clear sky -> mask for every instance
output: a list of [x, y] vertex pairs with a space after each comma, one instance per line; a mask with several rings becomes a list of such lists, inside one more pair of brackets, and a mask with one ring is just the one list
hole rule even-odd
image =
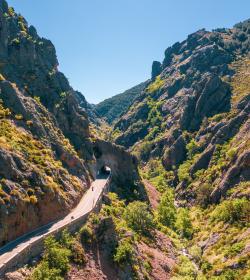
[[165, 49], [177, 41], [183, 41], [187, 35], [201, 28], [211, 29], [219, 27], [230, 27], [240, 21], [247, 19], [250, 15], [250, 0], [41, 0], [7, 0], [9, 4], [24, 16], [28, 22], [36, 27], [40, 36], [50, 39], [56, 47], [58, 59], [60, 64], [59, 69], [68, 77], [73, 88], [82, 92], [90, 103], [96, 103], [121, 92], [149, 78], [153, 59], [162, 61]]

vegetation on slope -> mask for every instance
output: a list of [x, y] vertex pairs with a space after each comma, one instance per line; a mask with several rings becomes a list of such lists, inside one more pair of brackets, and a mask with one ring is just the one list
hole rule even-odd
[[96, 105], [92, 105], [100, 117], [104, 119], [107, 123], [111, 124], [116, 120], [125, 112], [126, 112], [129, 107], [144, 89], [146, 85], [146, 81], [122, 93], [105, 100]]
[[[134, 201], [126, 205], [124, 201], [119, 200], [116, 194], [110, 193], [105, 199], [105, 204], [102, 208], [99, 214], [92, 214], [89, 218], [87, 223], [74, 236], [70, 236], [66, 231], [57, 242], [53, 237], [49, 237], [45, 242], [45, 251], [42, 259], [35, 268], [31, 270], [30, 279], [38, 280], [51, 279], [54, 277], [65, 277], [67, 273], [69, 278], [76, 263], [78, 266], [78, 274], [83, 273], [87, 271], [91, 261], [91, 254], [97, 254], [99, 261], [105, 260], [102, 268], [98, 267], [98, 261], [95, 260], [96, 264], [94, 270], [109, 271], [106, 277], [112, 278], [112, 274], [122, 279], [150, 279], [159, 273], [159, 279], [166, 279], [168, 277], [170, 268], [174, 265], [174, 255], [172, 246], [170, 241], [163, 236], [156, 228], [158, 223], [149, 207], [146, 203], [138, 201]], [[90, 278], [91, 275], [89, 271], [85, 276]], [[164, 245], [164, 250], [160, 247]], [[93, 262], [91, 271], [93, 272]]]
[[[173, 270], [172, 279], [249, 279], [249, 218], [250, 169], [249, 160], [250, 151], [249, 140], [249, 104], [249, 41], [249, 19], [231, 29], [219, 29], [209, 32], [202, 30], [188, 36], [187, 40], [176, 44], [166, 50], [164, 60], [161, 66], [162, 71], [146, 88], [139, 99], [134, 101], [127, 112], [114, 124], [114, 134], [115, 142], [126, 147], [136, 154], [141, 161], [141, 175], [152, 184], [162, 194], [157, 213], [157, 220], [171, 237], [171, 231], [178, 235], [175, 242], [180, 250], [179, 265]], [[179, 226], [188, 226], [185, 230]]]

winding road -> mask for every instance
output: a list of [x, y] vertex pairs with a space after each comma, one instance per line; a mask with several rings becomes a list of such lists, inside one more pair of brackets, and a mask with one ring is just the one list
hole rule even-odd
[[85, 194], [75, 209], [74, 209], [66, 216], [59, 221], [50, 223], [22, 236], [0, 248], [0, 277], [3, 270], [4, 272], [4, 267], [8, 266], [16, 256], [40, 240], [49, 235], [57, 232], [83, 217], [84, 217], [94, 210], [102, 196], [109, 184], [111, 175], [107, 174], [106, 175], [102, 174], [104, 175], [99, 175]]

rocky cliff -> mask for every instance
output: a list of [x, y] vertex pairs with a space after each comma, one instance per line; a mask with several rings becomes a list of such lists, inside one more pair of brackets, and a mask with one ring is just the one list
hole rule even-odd
[[[93, 151], [93, 132], [90, 128], [88, 114], [92, 123], [98, 125], [99, 121], [82, 94], [73, 90], [65, 76], [58, 69], [58, 63], [54, 46], [49, 40], [39, 37], [34, 27], [29, 25], [23, 17], [15, 12], [5, 1], [1, 0], [0, 5], [0, 245], [41, 225], [57, 219], [71, 210], [77, 203], [94, 178], [99, 166]], [[134, 164], [129, 167], [136, 173], [137, 168]], [[118, 150], [114, 148], [111, 152], [115, 154]]]
[[87, 163], [87, 159], [93, 159], [87, 116], [84, 109], [86, 102], [84, 97], [73, 91], [64, 75], [57, 70], [58, 64], [54, 47], [51, 42], [38, 36], [34, 27], [28, 25], [23, 17], [15, 13], [13, 9], [9, 7], [5, 1], [0, 1], [0, 70], [1, 74], [0, 89], [0, 140], [0, 181], [0, 243], [2, 244], [41, 225], [65, 215], [79, 200], [81, 196], [89, 186], [92, 179]]
[[[58, 64], [54, 47], [50, 41], [39, 37], [34, 27], [28, 25], [24, 18], [9, 7], [4, 0], [0, 0], [0, 245], [41, 225], [65, 215], [77, 203], [100, 169], [107, 164], [112, 170], [113, 179], [111, 190], [115, 192], [108, 195], [99, 214], [93, 214], [79, 232], [72, 237], [65, 231], [59, 241], [49, 238], [45, 243], [45, 253], [33, 268], [21, 270], [16, 277], [7, 275], [7, 279], [24, 279], [30, 275], [34, 279], [74, 279], [83, 277], [87, 279], [210, 279], [249, 279], [249, 247], [250, 145], [249, 140], [250, 86], [250, 20], [240, 23], [229, 29], [217, 29], [211, 32], [202, 29], [188, 36], [185, 40], [166, 49], [163, 62], [153, 62], [151, 80], [97, 106], [96, 110], [114, 126], [110, 138], [116, 143], [111, 143], [97, 138], [102, 132], [104, 122], [86, 101], [82, 94], [73, 90], [64, 75], [57, 70]], [[138, 172], [138, 163], [147, 189], [146, 194]]]
[[[170, 190], [174, 190], [176, 211], [187, 211], [185, 215], [190, 215], [193, 228], [190, 240], [185, 246], [184, 259], [180, 260], [177, 275], [183, 279], [196, 279], [197, 275], [206, 279], [243, 279], [249, 272], [249, 234], [250, 164], [249, 158], [250, 150], [249, 142], [250, 136], [249, 116], [250, 112], [250, 20], [246, 20], [230, 29], [222, 28], [210, 32], [203, 29], [191, 34], [182, 42], [178, 42], [166, 49], [163, 62], [153, 62], [151, 80], [125, 113], [114, 124], [113, 137], [116, 144], [121, 145], [139, 157], [143, 177], [150, 181], [163, 197], [158, 211], [158, 215], [164, 211], [165, 223], [176, 230], [178, 223], [171, 226], [171, 222], [174, 217], [172, 204], [165, 197]], [[193, 272], [184, 272], [185, 259], [192, 259]]]
[[[225, 159], [225, 165], [215, 177], [216, 181], [210, 200], [216, 202], [228, 189], [242, 181], [249, 180], [249, 174], [246, 170], [248, 166], [249, 115], [249, 68], [250, 26], [248, 20], [230, 29], [218, 29], [211, 32], [200, 30], [188, 36], [185, 41], [176, 43], [165, 51], [165, 57], [162, 63], [153, 62], [151, 81], [147, 87], [134, 102], [129, 109], [114, 125], [115, 142], [133, 151], [143, 160], [148, 160], [152, 158], [160, 158], [165, 169], [174, 173], [174, 179], [171, 184], [176, 185], [180, 183], [177, 189], [187, 189], [189, 182], [178, 176], [178, 169], [182, 163], [189, 161], [190, 168], [187, 172], [193, 180], [196, 173], [209, 169], [214, 163], [214, 158], [221, 148], [227, 145], [227, 149], [235, 148], [235, 155], [230, 158]], [[245, 139], [243, 148], [239, 148], [237, 142], [239, 138]], [[237, 171], [230, 171], [234, 165], [238, 166]]]

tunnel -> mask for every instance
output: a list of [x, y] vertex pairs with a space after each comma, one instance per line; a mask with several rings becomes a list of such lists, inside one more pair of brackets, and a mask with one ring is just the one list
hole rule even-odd
[[96, 174], [105, 168], [109, 168], [112, 176], [111, 190], [118, 193], [122, 197], [133, 197], [133, 195], [137, 195], [139, 199], [145, 199], [147, 196], [143, 185], [140, 178], [138, 170], [138, 162], [136, 157], [132, 155], [128, 152], [122, 147], [109, 142], [104, 141], [97, 138], [93, 144], [93, 149], [96, 160], [95, 166]]

